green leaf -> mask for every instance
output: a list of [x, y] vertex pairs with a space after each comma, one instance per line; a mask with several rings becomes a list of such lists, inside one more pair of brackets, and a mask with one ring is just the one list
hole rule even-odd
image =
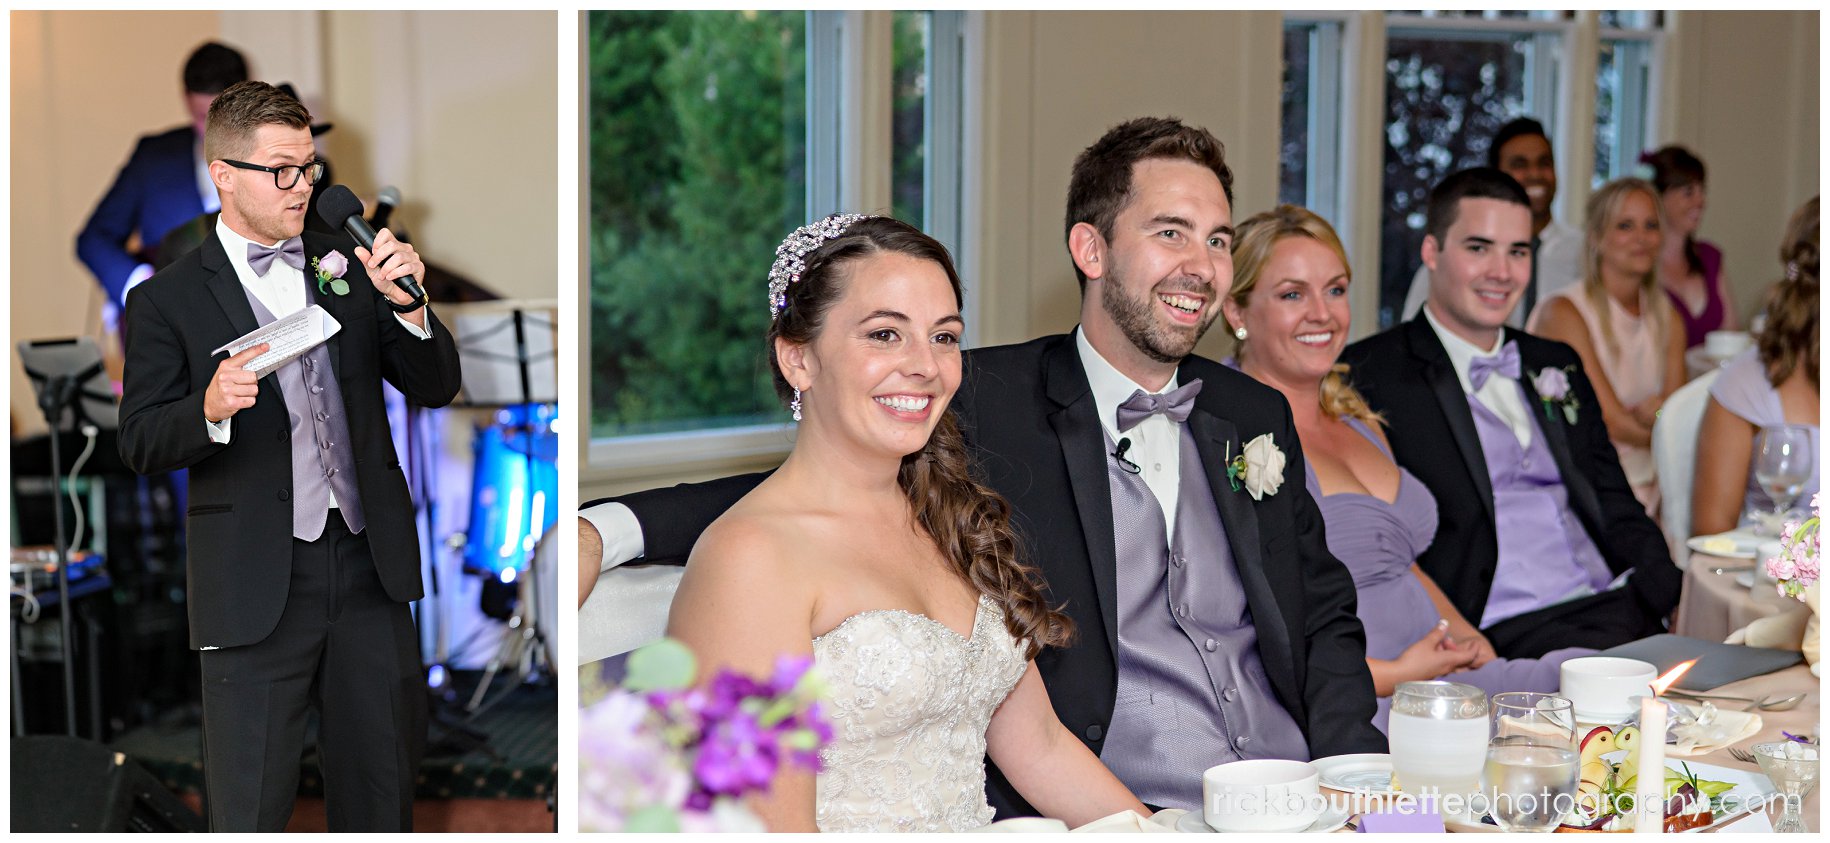
[[640, 648], [631, 653], [626, 663], [627, 670], [624, 687], [633, 691], [679, 690], [689, 686], [695, 674], [696, 662], [692, 652], [683, 644], [675, 639], [664, 638]]
[[650, 805], [635, 810], [627, 818], [624, 826], [621, 831], [627, 833], [680, 833], [682, 830], [677, 812], [673, 808], [659, 805]]
[[332, 280], [330, 283], [331, 290], [337, 295], [342, 296], [348, 294], [350, 289], [348, 284], [344, 279], [338, 278]]

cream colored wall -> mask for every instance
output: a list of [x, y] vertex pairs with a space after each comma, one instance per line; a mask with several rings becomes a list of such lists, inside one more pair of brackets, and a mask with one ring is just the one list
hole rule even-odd
[[1679, 12], [1678, 55], [1672, 67], [1675, 82], [1666, 101], [1671, 111], [1662, 123], [1663, 141], [1681, 143], [1697, 154], [1707, 165], [1708, 204], [1700, 235], [1719, 244], [1724, 253], [1726, 269], [1743, 323], [1760, 308], [1767, 287], [1782, 274], [1777, 251], [1785, 223], [1794, 209], [1820, 191], [1819, 103], [1820, 75], [1819, 12]]
[[[339, 180], [367, 199], [384, 184], [399, 186], [406, 202], [394, 218], [405, 223], [426, 258], [514, 298], [552, 299], [557, 291], [557, 64], [553, 52], [556, 17], [550, 12], [15, 12], [12, 16], [12, 340], [99, 333], [100, 288], [74, 255], [75, 235], [140, 135], [184, 123], [179, 76], [184, 59], [202, 41], [217, 37], [245, 52], [255, 78], [293, 82], [317, 119], [337, 126], [320, 140]], [[11, 398], [15, 421], [35, 430], [29, 386], [23, 383], [15, 357]]]

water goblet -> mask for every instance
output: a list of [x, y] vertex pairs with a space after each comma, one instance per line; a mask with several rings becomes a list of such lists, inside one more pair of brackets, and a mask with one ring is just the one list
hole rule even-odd
[[1551, 832], [1559, 826], [1564, 815], [1574, 807], [1578, 784], [1578, 754], [1570, 743], [1546, 734], [1516, 734], [1496, 736], [1489, 742], [1483, 778], [1490, 816], [1502, 830], [1510, 832]]
[[1771, 528], [1776, 533], [1809, 480], [1815, 473], [1816, 461], [1809, 428], [1797, 425], [1776, 425], [1762, 428], [1755, 442], [1754, 473], [1757, 481], [1773, 503]]
[[1515, 736], [1534, 736], [1542, 738], [1543, 742], [1575, 747], [1576, 729], [1573, 703], [1568, 699], [1555, 694], [1535, 692], [1503, 692], [1493, 696], [1490, 703], [1492, 719], [1492, 734], [1495, 738]]

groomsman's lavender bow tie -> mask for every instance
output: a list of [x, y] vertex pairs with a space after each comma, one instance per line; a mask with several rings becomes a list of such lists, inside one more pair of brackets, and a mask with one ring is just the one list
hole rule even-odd
[[1202, 380], [1195, 379], [1180, 387], [1167, 393], [1151, 394], [1139, 389], [1117, 408], [1118, 429], [1122, 432], [1128, 431], [1149, 416], [1160, 413], [1176, 423], [1184, 423], [1192, 411], [1194, 399], [1202, 389]]
[[1491, 374], [1498, 374], [1516, 380], [1521, 376], [1522, 370], [1520, 356], [1516, 341], [1507, 341], [1498, 354], [1491, 356], [1478, 356], [1471, 359], [1469, 367], [1469, 379], [1475, 391], [1481, 390]]
[[247, 258], [250, 268], [259, 276], [266, 275], [276, 255], [287, 264], [296, 269], [303, 270], [305, 263], [304, 251], [301, 238], [295, 237], [284, 242], [277, 247], [268, 247], [250, 242], [247, 247]]

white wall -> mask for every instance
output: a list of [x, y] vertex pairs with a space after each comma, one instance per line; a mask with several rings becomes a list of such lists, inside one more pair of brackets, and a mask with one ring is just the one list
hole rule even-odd
[[[205, 40], [220, 39], [245, 52], [254, 78], [293, 82], [317, 120], [336, 124], [320, 141], [338, 179], [366, 198], [387, 183], [400, 187], [406, 203], [396, 214], [427, 259], [513, 298], [552, 299], [557, 290], [557, 61], [553, 53], [556, 18], [552, 12], [12, 12], [12, 341], [100, 333], [100, 288], [74, 254], [74, 237], [140, 135], [185, 123], [179, 71], [191, 50]], [[11, 398], [15, 425], [38, 430], [30, 393], [14, 359]]]

